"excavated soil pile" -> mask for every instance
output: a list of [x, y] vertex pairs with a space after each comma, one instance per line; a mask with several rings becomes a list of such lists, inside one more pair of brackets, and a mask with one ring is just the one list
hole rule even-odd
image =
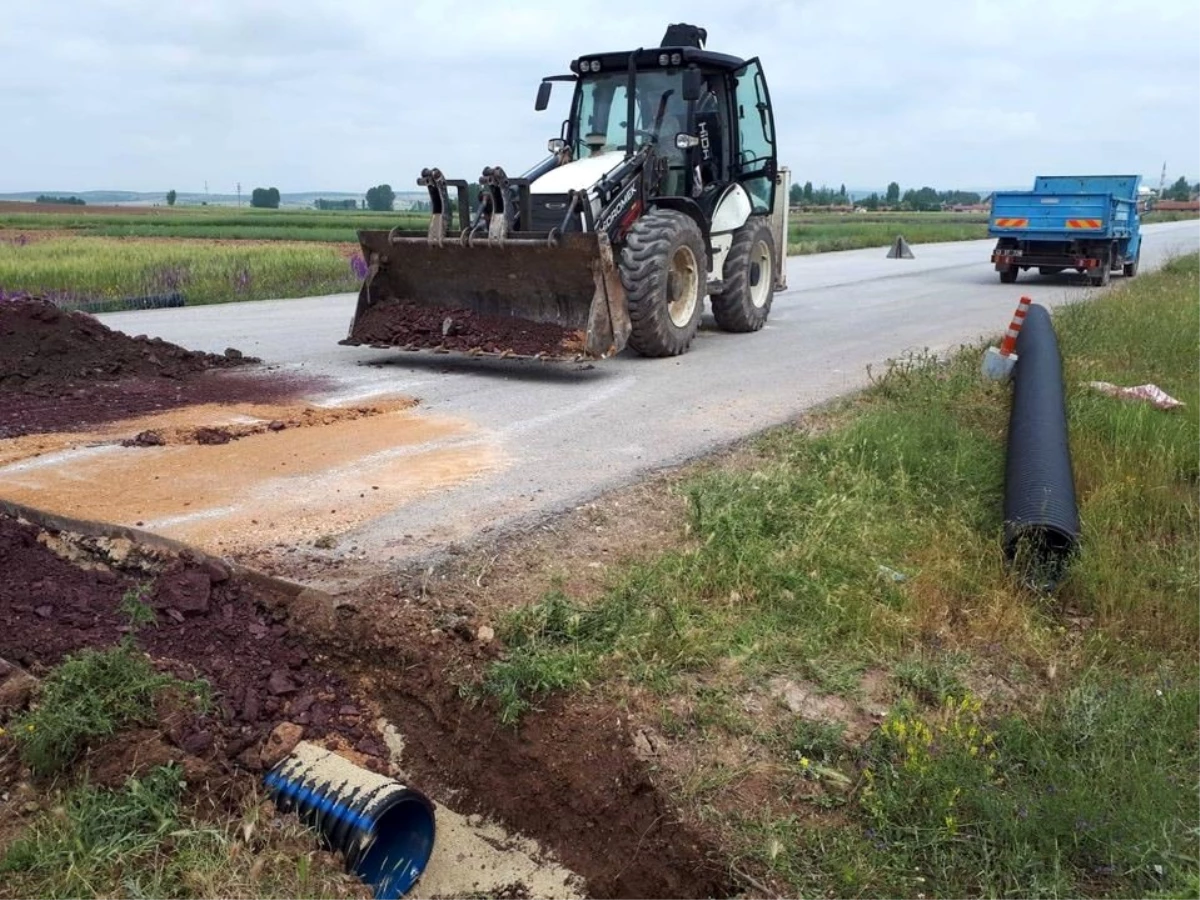
[[222, 355], [189, 350], [158, 338], [133, 337], [112, 329], [86, 313], [62, 310], [50, 302], [36, 298], [0, 302], [0, 439], [45, 431], [63, 430], [194, 403], [257, 400], [271, 401], [294, 396], [301, 386], [295, 380], [220, 372], [261, 362], [230, 348]]
[[404, 769], [424, 789], [463, 813], [491, 816], [553, 851], [558, 861], [586, 879], [588, 897], [728, 897], [737, 891], [716, 838], [683, 821], [666, 793], [655, 784], [654, 762], [640, 757], [627, 713], [604, 702], [570, 694], [539, 698], [538, 709], [528, 712], [517, 727], [501, 725], [493, 701], [464, 700], [458, 685], [471, 682], [488, 662], [504, 653], [494, 638], [481, 639], [471, 605], [440, 594], [435, 585], [399, 587], [391, 575], [350, 598], [336, 612], [296, 613], [294, 622], [312, 648], [339, 662], [348, 676], [370, 684], [373, 698], [404, 736]]
[[[76, 650], [114, 646], [128, 636], [160, 669], [186, 680], [205, 678], [212, 687], [212, 707], [205, 713], [174, 711], [141, 750], [141, 764], [182, 761], [209, 777], [242, 770], [261, 771], [270, 733], [284, 721], [302, 727], [304, 737], [319, 739], [336, 733], [339, 745], [361, 755], [364, 763], [385, 772], [386, 750], [365, 710], [353, 698], [344, 680], [315, 664], [286, 623], [285, 598], [235, 576], [221, 563], [141, 549], [122, 539], [81, 538], [70, 541], [10, 517], [0, 516], [0, 656], [38, 676]], [[153, 610], [155, 621], [135, 626], [128, 610], [131, 593]], [[128, 772], [129, 746], [101, 748], [118, 768]]]
[[462, 352], [481, 351], [487, 353], [574, 358], [584, 351], [585, 333], [546, 323], [536, 323], [515, 318], [481, 315], [469, 310], [419, 306], [414, 304], [388, 300], [370, 307], [354, 327], [354, 338], [360, 342], [419, 349], [443, 348]]

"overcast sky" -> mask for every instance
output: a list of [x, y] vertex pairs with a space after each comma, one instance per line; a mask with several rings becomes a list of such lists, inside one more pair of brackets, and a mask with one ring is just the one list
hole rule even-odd
[[896, 179], [904, 188], [1024, 186], [1040, 173], [1139, 173], [1156, 185], [1164, 160], [1170, 177], [1200, 178], [1200, 5], [1194, 0], [871, 0], [631, 2], [508, 0], [518, 11], [503, 11], [504, 1], [322, 0], [0, 0], [0, 190], [162, 190], [232, 192], [234, 187], [360, 191], [381, 181], [410, 192], [422, 166], [438, 165], [451, 176], [477, 178], [483, 166], [499, 164], [516, 174], [539, 160], [566, 113], [569, 95], [560, 84], [547, 113], [532, 110], [540, 76], [561, 73], [579, 53], [657, 45], [668, 23], [685, 21], [708, 28], [708, 49], [762, 59], [775, 106], [781, 159], [797, 180], [874, 189]]

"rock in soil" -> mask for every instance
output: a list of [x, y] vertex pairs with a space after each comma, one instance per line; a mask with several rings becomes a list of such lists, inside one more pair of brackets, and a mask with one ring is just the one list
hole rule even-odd
[[0, 722], [4, 722], [9, 718], [22, 712], [27, 708], [38, 686], [38, 680], [24, 672], [14, 671], [0, 682]]
[[263, 767], [270, 768], [292, 753], [304, 734], [304, 727], [290, 722], [282, 722], [272, 731], [260, 753], [260, 759]]

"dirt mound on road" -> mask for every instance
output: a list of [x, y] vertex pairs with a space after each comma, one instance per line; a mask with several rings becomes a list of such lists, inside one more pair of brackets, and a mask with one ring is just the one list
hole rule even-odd
[[231, 348], [223, 355], [192, 351], [158, 338], [132, 337], [108, 327], [86, 313], [64, 310], [49, 301], [37, 299], [23, 299], [0, 302], [0, 390], [54, 395], [71, 391], [79, 380], [113, 380], [134, 376], [156, 376], [179, 379], [212, 369], [233, 367], [259, 362]]
[[64, 310], [43, 299], [25, 299], [0, 301], [0, 416], [0, 439], [35, 433], [79, 428], [181, 406], [210, 402], [277, 401], [291, 399], [324, 383], [320, 379], [291, 377], [254, 371], [250, 368], [261, 361], [230, 347], [223, 355], [190, 350], [159, 338], [133, 337], [110, 328], [86, 313]]

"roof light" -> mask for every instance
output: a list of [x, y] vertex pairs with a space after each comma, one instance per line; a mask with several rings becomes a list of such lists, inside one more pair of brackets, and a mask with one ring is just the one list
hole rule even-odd
[[667, 53], [663, 53], [659, 55], [658, 60], [659, 65], [663, 66], [667, 66], [670, 62], [670, 58]]
[[682, 57], [680, 53], [672, 53], [670, 59], [671, 64], [675, 66], [679, 66], [682, 62]]

